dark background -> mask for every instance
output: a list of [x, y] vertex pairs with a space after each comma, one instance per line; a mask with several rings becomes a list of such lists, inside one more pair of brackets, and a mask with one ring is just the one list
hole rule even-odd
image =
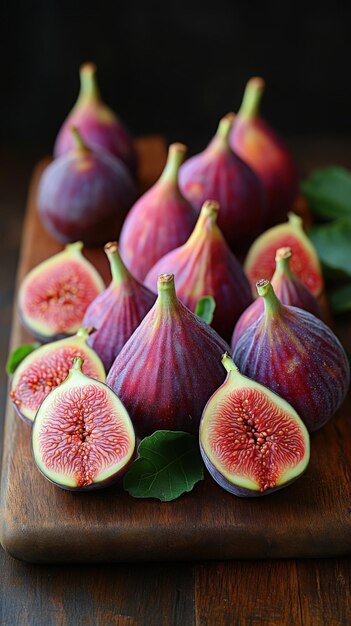
[[50, 150], [59, 127], [75, 100], [78, 92], [78, 67], [82, 61], [94, 61], [98, 64], [100, 86], [106, 102], [116, 110], [135, 134], [162, 132], [170, 140], [186, 141], [192, 150], [201, 148], [213, 132], [220, 117], [229, 110], [237, 110], [246, 80], [253, 75], [261, 75], [267, 80], [267, 90], [263, 104], [263, 113], [286, 136], [326, 132], [346, 133], [351, 131], [351, 84], [349, 67], [351, 59], [351, 4], [342, 9], [334, 3], [325, 8], [321, 3], [299, 2], [281, 3], [216, 0], [212, 2], [131, 2], [76, 0], [48, 0], [41, 2], [1, 2], [0, 41], [2, 63], [0, 133], [3, 142], [23, 141]]

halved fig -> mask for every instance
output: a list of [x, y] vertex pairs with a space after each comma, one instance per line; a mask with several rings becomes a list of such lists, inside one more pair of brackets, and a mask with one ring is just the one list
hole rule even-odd
[[102, 279], [94, 267], [82, 254], [83, 242], [76, 242], [67, 245], [63, 251], [47, 259], [30, 271], [23, 281], [19, 289], [18, 304], [21, 317], [24, 324], [33, 335], [42, 341], [50, 341], [74, 334], [80, 327], [87, 307], [105, 287]]
[[64, 489], [80, 491], [104, 487], [118, 479], [124, 472], [133, 457], [135, 449], [135, 436], [133, 426], [125, 407], [113, 391], [106, 385], [89, 377], [82, 373], [83, 359], [79, 356], [74, 359], [73, 366], [64, 382], [53, 390], [45, 399], [37, 412], [32, 431], [32, 449], [35, 462], [39, 470], [48, 480]]
[[221, 487], [238, 496], [257, 496], [266, 495], [284, 487], [296, 480], [305, 470], [308, 464], [310, 452], [309, 434], [304, 424], [294, 409], [287, 402], [265, 387], [242, 375], [227, 353], [222, 356], [222, 362], [228, 373], [225, 382], [212, 396], [205, 407], [200, 424], [200, 449], [205, 464], [210, 474]]
[[256, 297], [256, 282], [262, 278], [270, 280], [275, 272], [275, 257], [277, 248], [290, 247], [293, 254], [291, 261], [291, 270], [306, 287], [317, 297], [321, 292], [324, 286], [321, 268], [316, 250], [304, 231], [301, 217], [293, 213], [288, 213], [288, 221], [268, 229], [257, 238], [249, 249], [244, 265], [245, 272], [250, 282], [254, 296]]
[[99, 357], [92, 348], [87, 345], [87, 341], [94, 329], [81, 328], [75, 336], [53, 342], [42, 346], [29, 354], [20, 364], [15, 371], [10, 384], [10, 396], [16, 410], [21, 418], [30, 423], [34, 421], [35, 416], [42, 402], [52, 390], [63, 382], [67, 377], [72, 366], [73, 360], [76, 356], [81, 356], [84, 360], [84, 374], [101, 381], [105, 381], [106, 376], [103, 364]]

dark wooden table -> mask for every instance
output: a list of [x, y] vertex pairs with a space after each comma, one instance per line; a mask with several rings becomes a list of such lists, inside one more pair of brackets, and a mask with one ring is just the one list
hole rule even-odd
[[[184, 563], [53, 566], [29, 565], [15, 560], [0, 551], [0, 626], [96, 626], [156, 626], [179, 625], [183, 626], [252, 625], [303, 626], [346, 625], [351, 623], [350, 577], [350, 558], [337, 559]], [[0, 169], [1, 173], [0, 206], [3, 225], [0, 234], [0, 273], [1, 309], [0, 313], [1, 385], [1, 417], [4, 412], [6, 381], [3, 371], [7, 352], [15, 272], [27, 187], [32, 169], [39, 156], [38, 151], [21, 145], [18, 149], [0, 149]], [[351, 166], [351, 138], [317, 137], [294, 141], [294, 147], [303, 171], [307, 171], [318, 165], [336, 162]]]

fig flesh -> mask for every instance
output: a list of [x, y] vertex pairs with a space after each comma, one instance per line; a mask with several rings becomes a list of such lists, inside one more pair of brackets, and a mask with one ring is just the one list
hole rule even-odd
[[265, 387], [241, 374], [229, 355], [225, 354], [221, 360], [228, 373], [225, 382], [212, 396], [205, 407], [200, 424], [200, 449], [205, 464], [210, 474], [222, 488], [238, 496], [246, 496], [250, 497], [267, 495], [290, 484], [302, 475], [308, 465], [310, 453], [310, 445], [308, 432], [304, 424], [294, 409], [287, 402]]
[[264, 312], [246, 330], [238, 339], [233, 352], [233, 358], [242, 373], [278, 393], [294, 407], [310, 432], [319, 429], [334, 415], [346, 396], [350, 380], [350, 369], [346, 354], [340, 342], [331, 330], [319, 319], [310, 313], [298, 308], [281, 304], [268, 280], [260, 280], [257, 284], [258, 293], [264, 300]]
[[96, 66], [92, 63], [85, 63], [80, 68], [80, 90], [77, 102], [62, 125], [56, 140], [54, 150], [55, 159], [70, 152], [74, 145], [71, 131], [71, 127], [78, 127], [84, 140], [93, 147], [103, 149], [123, 162], [134, 176], [136, 172], [137, 160], [133, 142], [127, 131], [113, 111], [102, 101], [96, 75]]
[[40, 472], [50, 481], [64, 489], [80, 491], [104, 487], [118, 479], [124, 472], [133, 457], [135, 448], [135, 436], [132, 424], [127, 412], [120, 400], [104, 383], [95, 380], [82, 373], [82, 360], [79, 356], [74, 359], [73, 365], [66, 380], [52, 391], [44, 400], [36, 415], [32, 432], [32, 449], [35, 462]]
[[81, 325], [83, 317], [88, 306], [104, 288], [104, 284], [100, 276], [94, 267], [82, 254], [83, 242], [76, 242], [66, 246], [64, 250], [45, 260], [29, 272], [20, 285], [18, 297], [18, 305], [21, 319], [33, 336], [45, 342], [75, 334]]
[[243, 311], [252, 301], [250, 286], [240, 264], [232, 253], [228, 245], [216, 223], [221, 211], [217, 202], [209, 200], [204, 203], [194, 230], [187, 242], [182, 246], [170, 252], [157, 262], [147, 275], [144, 282], [152, 290], [157, 291], [157, 279], [160, 273], [173, 272], [177, 282], [177, 294], [179, 298], [193, 313], [200, 298], [206, 295], [210, 295], [214, 298], [216, 305], [212, 326], [225, 340], [230, 341], [235, 323]]
[[197, 218], [195, 210], [181, 193], [178, 184], [178, 174], [181, 163], [185, 160], [186, 148], [183, 144], [176, 143], [169, 146], [168, 159], [164, 170], [160, 178], [146, 193], [141, 196], [131, 209], [123, 225], [120, 238], [120, 249], [122, 258], [132, 273], [137, 279], [142, 281], [151, 267], [169, 251], [183, 244], [191, 234]]
[[216, 135], [204, 151], [186, 161], [180, 170], [179, 180], [181, 189], [186, 197], [199, 212], [205, 200], [210, 199], [218, 201], [221, 207], [218, 223], [230, 247], [236, 250], [245, 248], [263, 228], [265, 209], [265, 197], [261, 183], [253, 170], [229, 147], [229, 135], [234, 119], [234, 114], [228, 114], [220, 121]]
[[10, 396], [16, 410], [21, 418], [25, 421], [32, 423], [41, 404], [50, 392], [67, 378], [69, 371], [76, 356], [82, 357], [84, 361], [84, 373], [88, 376], [104, 382], [106, 377], [104, 367], [99, 357], [87, 344], [87, 340], [95, 329], [81, 328], [75, 336], [53, 342], [40, 347], [26, 357], [16, 369], [10, 384]]
[[[162, 274], [158, 280], [158, 298], [155, 304], [118, 355], [107, 377], [107, 383], [121, 399], [130, 414], [137, 434], [141, 437], [148, 435], [157, 430], [181, 430], [193, 433], [197, 432], [202, 410], [211, 393], [223, 382], [224, 375], [219, 358], [228, 345], [211, 327], [195, 315], [178, 300], [175, 290], [173, 274]], [[200, 357], [202, 365], [200, 369], [194, 365]]]
[[297, 194], [298, 186], [298, 179], [296, 167], [293, 158], [284, 142], [272, 128], [260, 117], [259, 112], [260, 101], [264, 91], [265, 84], [262, 78], [252, 78], [247, 83], [242, 104], [236, 118], [231, 131], [230, 144], [232, 148], [255, 172], [262, 182], [268, 201], [268, 208], [265, 226], [267, 227], [280, 222], [284, 220]]
[[73, 128], [74, 145], [70, 152], [55, 160], [46, 168], [40, 181], [38, 193], [38, 209], [43, 224], [49, 233], [58, 241], [64, 243], [79, 239], [92, 246], [103, 245], [111, 236], [111, 231], [118, 236], [125, 216], [136, 197], [136, 188], [129, 172], [125, 165], [115, 157], [101, 150], [94, 150], [85, 143], [77, 129]]
[[[276, 252], [276, 269], [271, 282], [273, 288], [277, 296], [282, 303], [286, 305], [298, 307], [310, 312], [317, 317], [322, 318], [322, 313], [318, 301], [293, 273], [290, 268], [290, 261], [292, 257], [292, 252], [290, 247], [281, 247]], [[243, 312], [236, 324], [233, 335], [232, 342], [232, 348], [234, 347], [238, 339], [251, 324], [263, 313], [264, 307], [264, 302], [262, 298], [258, 298]]]
[[112, 280], [108, 288], [101, 293], [97, 297], [89, 306], [84, 316], [83, 325], [91, 326], [97, 329], [90, 337], [88, 343], [99, 355], [104, 364], [106, 371], [110, 369], [117, 355], [155, 302], [156, 298], [154, 294], [132, 276], [123, 263], [119, 253], [117, 242], [112, 242], [105, 245], [105, 250], [111, 266]]
[[281, 247], [290, 247], [293, 254], [291, 261], [291, 270], [296, 276], [311, 292], [316, 297], [321, 294], [324, 284], [321, 268], [317, 253], [313, 245], [303, 230], [302, 219], [293, 213], [289, 213], [287, 222], [270, 228], [258, 237], [249, 249], [244, 265], [244, 270], [250, 281], [254, 295], [256, 295], [255, 283], [263, 277], [271, 280], [275, 270], [275, 258], [276, 250]]

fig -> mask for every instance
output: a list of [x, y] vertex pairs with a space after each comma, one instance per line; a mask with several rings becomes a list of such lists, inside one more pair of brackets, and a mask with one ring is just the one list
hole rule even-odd
[[[117, 356], [107, 378], [107, 383], [121, 399], [130, 414], [137, 434], [141, 437], [151, 434], [155, 430], [179, 430], [196, 433], [203, 408], [210, 395], [223, 382], [224, 376], [219, 358], [228, 345], [211, 327], [194, 314], [177, 299], [173, 274], [161, 274], [158, 280], [158, 300]], [[201, 360], [201, 367], [194, 366]]]
[[18, 297], [18, 303], [21, 319], [33, 336], [45, 342], [75, 334], [81, 325], [83, 317], [88, 306], [104, 288], [104, 284], [100, 276], [94, 267], [82, 254], [83, 242], [77, 242], [66, 245], [64, 250], [45, 260], [29, 272], [20, 285]]
[[93, 147], [103, 149], [123, 162], [134, 176], [136, 174], [137, 164], [136, 153], [132, 139], [127, 131], [116, 115], [102, 100], [97, 80], [97, 71], [95, 63], [85, 63], [80, 68], [80, 92], [76, 103], [61, 127], [54, 146], [54, 158], [60, 157], [71, 151], [74, 146], [73, 138], [71, 132], [71, 127], [78, 127], [84, 140]]
[[324, 286], [323, 278], [320, 264], [316, 250], [304, 231], [301, 217], [293, 213], [289, 213], [287, 222], [275, 226], [262, 233], [254, 242], [248, 252], [244, 265], [245, 272], [248, 277], [254, 292], [257, 281], [263, 277], [271, 280], [275, 270], [275, 258], [276, 250], [281, 247], [290, 247], [293, 254], [291, 261], [291, 270], [300, 281], [311, 291], [314, 296], [319, 296]]
[[97, 297], [89, 306], [84, 316], [83, 325], [91, 326], [97, 329], [90, 337], [88, 343], [99, 355], [104, 364], [106, 371], [110, 369], [117, 355], [155, 302], [156, 298], [154, 294], [131, 275], [124, 264], [120, 256], [117, 242], [109, 242], [104, 248], [111, 266], [112, 280], [108, 288], [101, 293]]
[[216, 223], [218, 214], [220, 216], [219, 203], [209, 200], [204, 203], [194, 230], [187, 242], [182, 246], [170, 252], [157, 262], [147, 275], [144, 282], [150, 289], [157, 291], [157, 278], [159, 274], [170, 272], [174, 273], [177, 283], [177, 296], [188, 308], [194, 312], [199, 299], [206, 295], [213, 295], [216, 305], [212, 326], [225, 340], [230, 341], [235, 323], [243, 311], [252, 301], [250, 286], [240, 264], [232, 253], [219, 228]]
[[265, 227], [267, 227], [283, 221], [291, 208], [298, 191], [298, 179], [296, 167], [292, 156], [281, 138], [259, 115], [260, 102], [265, 88], [264, 79], [255, 77], [248, 81], [241, 106], [232, 128], [230, 136], [230, 145], [237, 153], [255, 172], [260, 179], [265, 190], [268, 202], [268, 208]]
[[285, 305], [279, 301], [270, 282], [264, 279], [257, 282], [257, 291], [264, 300], [264, 312], [246, 330], [238, 339], [233, 352], [233, 359], [242, 373], [276, 392], [292, 405], [311, 432], [321, 428], [334, 414], [346, 396], [350, 378], [350, 370], [347, 357], [341, 344], [332, 331], [319, 319], [310, 313], [299, 308]]
[[82, 373], [83, 358], [76, 356], [67, 378], [44, 399], [36, 415], [32, 431], [32, 447], [35, 463], [40, 472], [51, 482], [64, 489], [82, 491], [104, 487], [120, 478], [133, 458], [135, 447], [135, 436], [133, 426], [125, 407], [119, 399], [107, 385]]
[[247, 164], [232, 151], [229, 145], [229, 135], [235, 115], [230, 113], [221, 119], [215, 136], [204, 151], [187, 160], [181, 167], [179, 176], [180, 186], [185, 196], [199, 212], [205, 200], [210, 199], [218, 201], [221, 207], [218, 223], [229, 245], [235, 250], [246, 247], [262, 229], [265, 210], [265, 200], [263, 188], [256, 175]]
[[84, 142], [78, 130], [74, 127], [71, 131], [75, 141], [70, 152], [53, 161], [44, 171], [39, 184], [38, 195], [38, 209], [43, 224], [49, 233], [58, 241], [64, 243], [79, 239], [90, 245], [103, 245], [111, 236], [111, 232], [118, 236], [125, 216], [136, 196], [136, 188], [129, 172], [123, 163], [108, 153], [100, 150], [94, 150]]
[[250, 497], [267, 495], [288, 485], [301, 476], [308, 465], [310, 453], [310, 444], [308, 431], [296, 411], [283, 399], [262, 385], [242, 375], [228, 354], [223, 354], [222, 362], [227, 372], [226, 380], [208, 401], [201, 418], [199, 435], [201, 455], [210, 474], [221, 487], [238, 496], [246, 496]]
[[186, 148], [182, 143], [170, 144], [166, 166], [158, 181], [144, 194], [138, 200], [131, 209], [123, 225], [119, 243], [122, 258], [134, 276], [142, 281], [151, 267], [163, 256], [171, 250], [181, 245], [186, 241], [193, 229], [197, 216], [194, 209], [181, 193], [178, 184], [178, 172], [181, 164], [185, 158]]
[[94, 330], [93, 328], [80, 328], [75, 336], [59, 340], [40, 347], [27, 356], [16, 369], [10, 384], [10, 396], [16, 410], [21, 418], [25, 421], [32, 423], [42, 402], [52, 390], [63, 382], [67, 377], [74, 358], [79, 355], [84, 359], [84, 374], [104, 382], [106, 377], [104, 367], [99, 357], [87, 344], [87, 340]]
[[[322, 318], [322, 313], [318, 301], [293, 273], [290, 268], [290, 261], [292, 257], [292, 252], [290, 247], [281, 247], [276, 252], [276, 269], [271, 282], [273, 288], [278, 298], [283, 304], [298, 307], [310, 312], [317, 317]], [[235, 327], [232, 342], [232, 347], [234, 347], [238, 339], [249, 326], [263, 313], [264, 307], [264, 302], [262, 298], [258, 298], [242, 313]]]

